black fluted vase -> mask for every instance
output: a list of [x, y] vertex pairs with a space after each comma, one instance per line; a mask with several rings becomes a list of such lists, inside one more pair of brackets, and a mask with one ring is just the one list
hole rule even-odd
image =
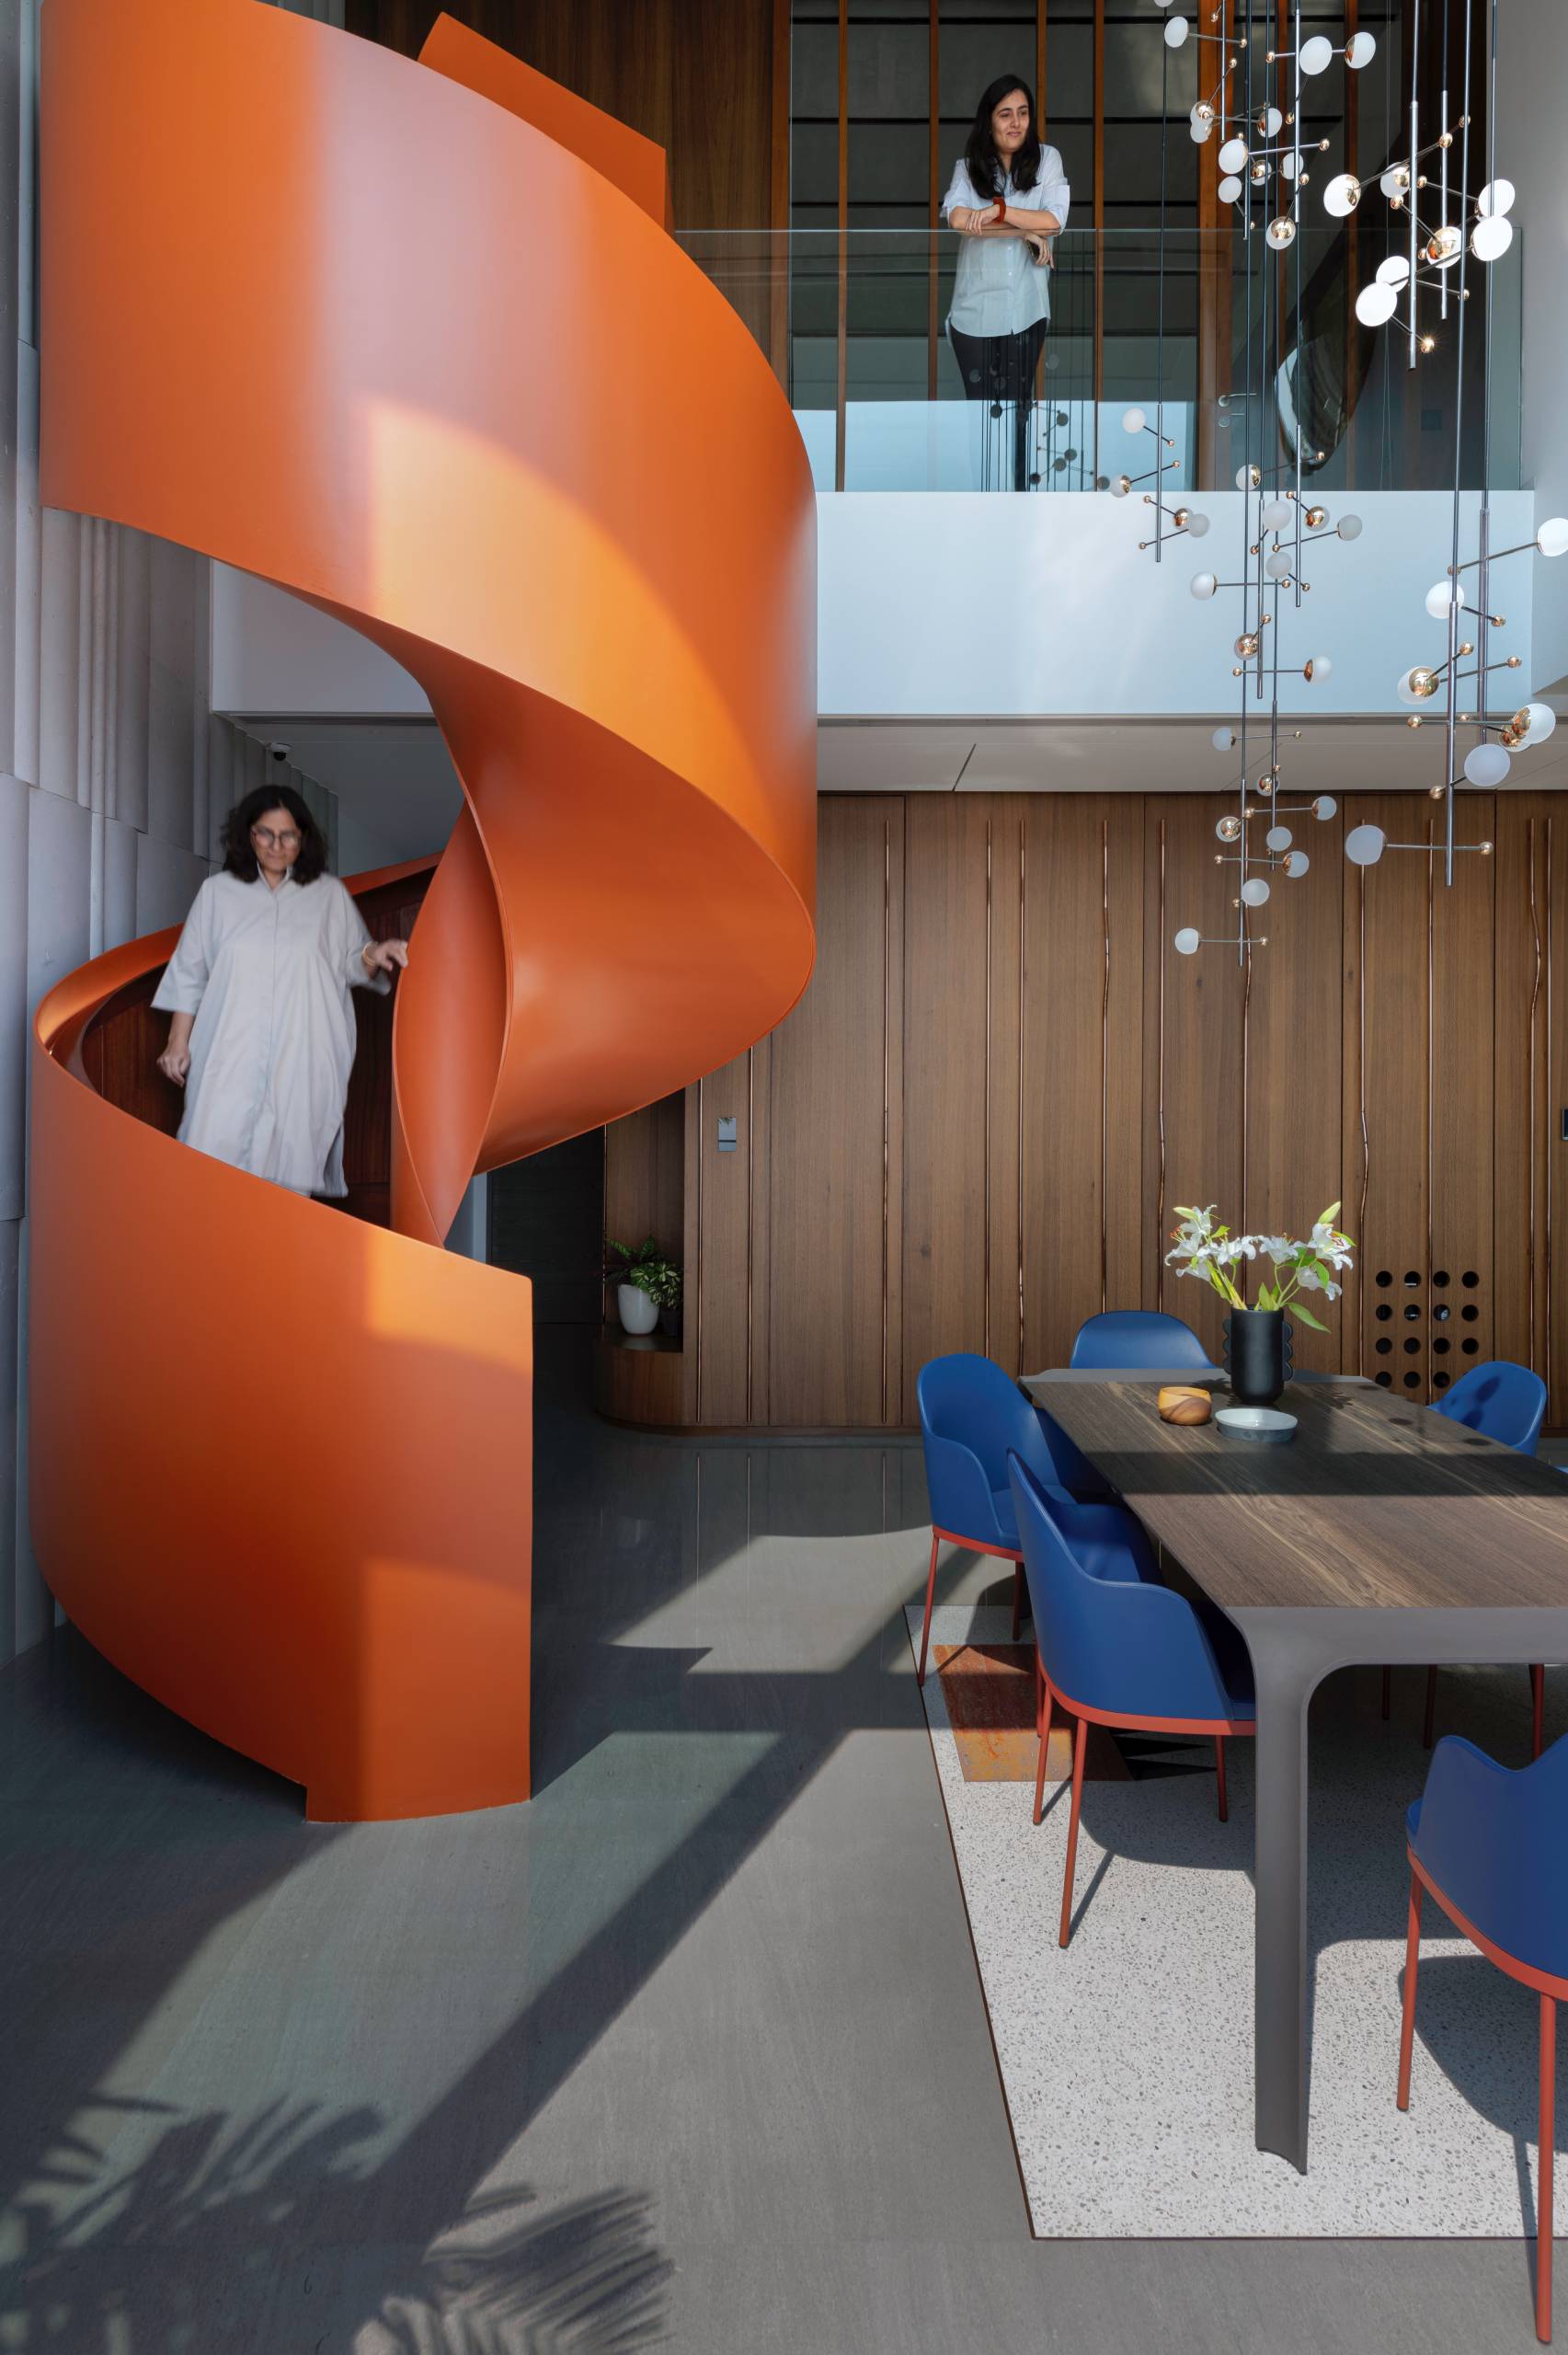
[[1271, 1405], [1279, 1396], [1292, 1372], [1291, 1332], [1283, 1310], [1253, 1309], [1230, 1310], [1227, 1315], [1225, 1358], [1231, 1393], [1238, 1403], [1260, 1407]]

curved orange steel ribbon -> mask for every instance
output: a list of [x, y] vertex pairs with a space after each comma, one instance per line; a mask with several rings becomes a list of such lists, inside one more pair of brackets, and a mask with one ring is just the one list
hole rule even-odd
[[663, 232], [658, 153], [444, 20], [422, 64], [249, 0], [52, 0], [44, 14], [42, 490], [45, 501], [136, 526], [263, 575], [363, 630], [424, 685], [463, 782], [466, 804], [417, 924], [395, 1025], [394, 1235], [356, 1224], [189, 1153], [102, 1102], [67, 1065], [87, 1013], [167, 943], [142, 942], [71, 977], [40, 1007], [34, 1068], [32, 1500], [39, 1557], [67, 1611], [113, 1660], [184, 1716], [306, 1784], [313, 1814], [419, 1813], [527, 1795], [529, 1299], [521, 1281], [437, 1252], [470, 1178], [675, 1089], [743, 1049], [785, 1014], [809, 973], [815, 841], [814, 512], [807, 466], [781, 391], [740, 322]]

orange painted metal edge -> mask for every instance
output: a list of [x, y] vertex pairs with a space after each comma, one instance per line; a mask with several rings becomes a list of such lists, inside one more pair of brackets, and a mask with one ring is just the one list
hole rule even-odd
[[815, 837], [815, 519], [808, 466], [775, 379], [727, 304], [667, 237], [646, 143], [585, 132], [582, 111], [456, 27], [439, 29], [429, 68], [253, 0], [51, 0], [44, 16], [42, 494], [46, 501], [153, 532], [289, 587], [383, 645], [425, 687], [464, 785], [465, 808], [417, 924], [395, 1024], [394, 1234], [360, 1224], [189, 1152], [102, 1102], [68, 1064], [83, 1019], [167, 944], [143, 942], [72, 976], [40, 1008], [34, 1057], [32, 1489], [35, 1544], [54, 1593], [111, 1660], [193, 1722], [305, 1784], [312, 1813], [370, 1817], [496, 1803], [527, 1795], [531, 1342], [527, 1285], [437, 1249], [470, 1177], [687, 1084], [782, 1019], [811, 970]]

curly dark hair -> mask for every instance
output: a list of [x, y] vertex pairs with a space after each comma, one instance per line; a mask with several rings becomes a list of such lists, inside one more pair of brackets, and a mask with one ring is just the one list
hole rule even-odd
[[292, 787], [258, 787], [235, 806], [226, 821], [223, 832], [223, 870], [246, 882], [257, 880], [260, 870], [250, 839], [251, 832], [268, 810], [280, 808], [287, 811], [300, 833], [300, 849], [291, 870], [294, 880], [303, 886], [315, 881], [326, 871], [328, 853], [326, 839], [303, 798]]
[[1042, 152], [1032, 87], [1021, 75], [1001, 75], [991, 82], [979, 98], [966, 146], [966, 162], [972, 185], [979, 196], [994, 200], [1001, 195], [1006, 175], [996, 148], [991, 120], [995, 109], [1015, 91], [1021, 91], [1028, 102], [1029, 124], [1027, 135], [1013, 160], [1012, 170], [1014, 188], [1022, 193], [1034, 188], [1041, 165]]

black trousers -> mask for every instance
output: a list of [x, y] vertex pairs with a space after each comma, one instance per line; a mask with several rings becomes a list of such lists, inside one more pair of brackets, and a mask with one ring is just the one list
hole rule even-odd
[[[1013, 335], [983, 338], [967, 335], [948, 323], [948, 337], [958, 362], [967, 399], [990, 403], [994, 419], [1001, 419], [1012, 413], [1012, 488], [1019, 492], [1030, 488], [1028, 441], [1036, 369], [1049, 324], [1043, 317], [1027, 329]], [[988, 488], [992, 468], [992, 436], [986, 436], [986, 466]], [[1002, 445], [1000, 436], [995, 473], [1001, 474]]]

